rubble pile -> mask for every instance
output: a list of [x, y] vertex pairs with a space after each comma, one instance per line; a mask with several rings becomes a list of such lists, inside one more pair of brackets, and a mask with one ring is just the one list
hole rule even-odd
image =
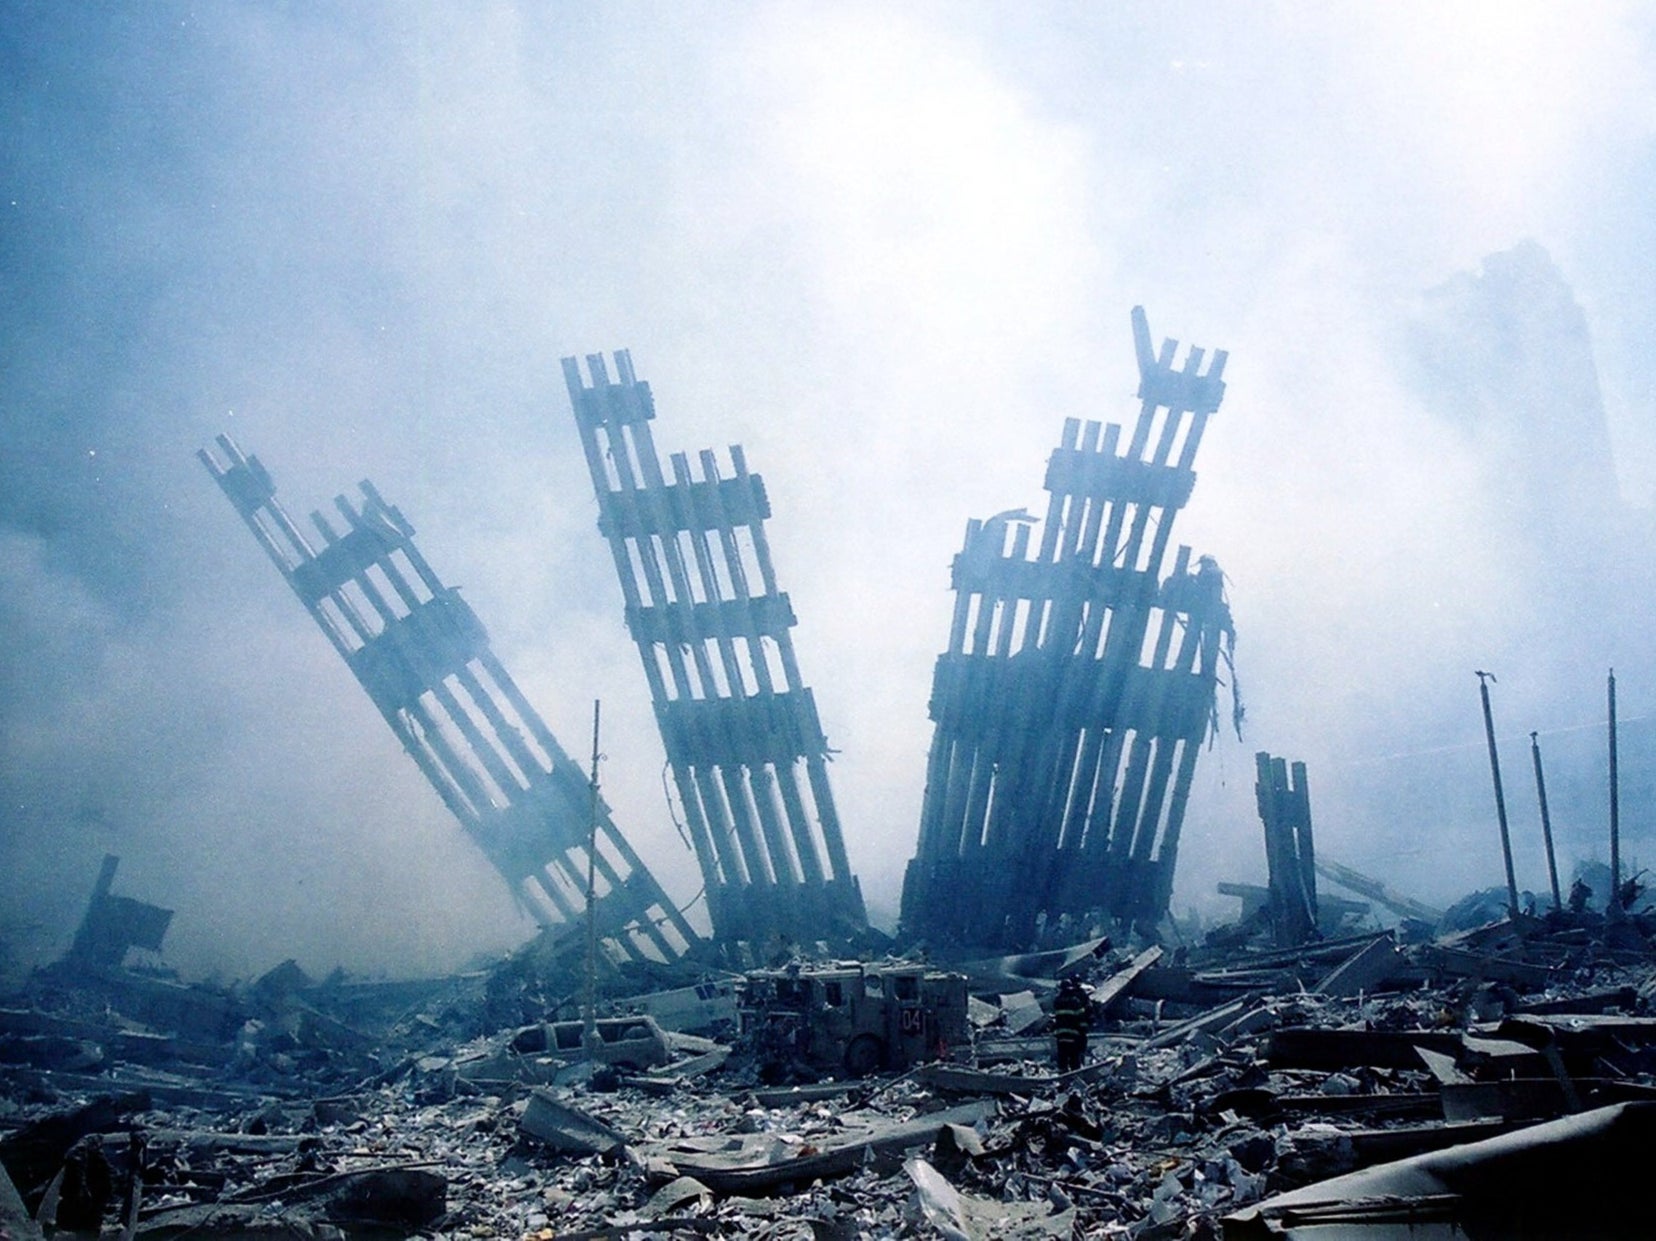
[[[199, 995], [134, 1019], [160, 980], [112, 973], [45, 972], [0, 1011], [0, 1159], [21, 1197], [13, 1238], [34, 1227], [138, 1237], [411, 1235], [539, 1241], [584, 1236], [960, 1237], [1297, 1235], [1307, 1196], [1345, 1211], [1377, 1192], [1463, 1221], [1489, 1200], [1481, 1159], [1562, 1160], [1546, 1142], [1604, 1142], [1648, 1123], [1656, 1105], [1656, 963], [1650, 918], [1566, 914], [1503, 921], [1406, 944], [1390, 931], [1312, 942], [1300, 948], [1115, 949], [1098, 940], [1064, 951], [969, 964], [971, 1037], [941, 1060], [772, 1087], [752, 1039], [733, 1035], [714, 984], [699, 1017], [717, 1038], [665, 1028], [650, 1012], [690, 1014], [675, 993], [639, 996], [589, 1024], [544, 1011], [542, 1021], [476, 1033], [508, 984], [484, 975], [414, 984], [313, 983], [289, 963], [244, 990], [172, 987]], [[1086, 981], [1093, 1024], [1082, 1069], [1055, 1073], [1047, 1022], [1060, 977]], [[1401, 1190], [1384, 1178], [1407, 1166], [1439, 1190]]]

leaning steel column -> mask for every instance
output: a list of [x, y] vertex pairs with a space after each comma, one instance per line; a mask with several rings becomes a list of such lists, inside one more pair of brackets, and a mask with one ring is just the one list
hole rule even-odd
[[827, 772], [828, 748], [811, 691], [802, 679], [790, 634], [796, 622], [788, 596], [779, 588], [763, 524], [771, 512], [761, 477], [749, 471], [740, 446], [730, 448], [731, 474], [725, 475], [712, 451], [670, 456], [671, 479], [663, 469], [649, 425], [656, 413], [648, 384], [637, 380], [626, 350], [614, 354], [615, 379], [602, 355], [588, 355], [586, 376], [575, 357], [562, 361], [569, 395], [599, 507], [599, 528], [610, 548], [622, 590], [627, 627], [639, 650], [672, 776], [702, 871], [714, 933], [719, 940], [810, 939], [867, 925], [860, 888], [851, 871]]
[[413, 528], [368, 482], [361, 483], [362, 500], [335, 499], [345, 531], [317, 512], [310, 515], [321, 541], [314, 544], [282, 508], [264, 465], [221, 435], [216, 454], [204, 448], [198, 455], [277, 568], [348, 666], [439, 796], [537, 920], [560, 935], [580, 932], [587, 899], [588, 865], [600, 881], [592, 912], [612, 958], [676, 959], [700, 939], [599, 803], [597, 832], [590, 836], [591, 803], [587, 777], [564, 751], [491, 650], [483, 626], [455, 589], [444, 585], [413, 542]]

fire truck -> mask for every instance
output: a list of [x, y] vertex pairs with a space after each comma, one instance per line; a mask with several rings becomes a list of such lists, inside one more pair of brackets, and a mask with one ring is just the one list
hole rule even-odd
[[756, 1051], [763, 1072], [773, 1080], [833, 1073], [859, 1077], [884, 1069], [903, 1070], [921, 1062], [969, 1055], [966, 975], [938, 971], [917, 963], [874, 965], [845, 962], [826, 965], [800, 965], [746, 973], [741, 1011], [742, 1029]]

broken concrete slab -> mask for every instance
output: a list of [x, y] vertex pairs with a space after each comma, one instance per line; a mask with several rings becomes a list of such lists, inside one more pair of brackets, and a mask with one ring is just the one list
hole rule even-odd
[[840, 1117], [846, 1129], [830, 1143], [785, 1142], [770, 1134], [756, 1136], [730, 1135], [701, 1142], [680, 1141], [646, 1149], [672, 1163], [681, 1174], [691, 1175], [717, 1192], [750, 1194], [770, 1192], [782, 1186], [847, 1174], [868, 1160], [896, 1155], [909, 1148], [933, 1143], [942, 1129], [951, 1124], [975, 1124], [995, 1115], [996, 1105], [989, 1100], [934, 1112], [902, 1123], [851, 1114]]
[[712, 1192], [706, 1185], [690, 1176], [678, 1176], [660, 1188], [640, 1210], [639, 1214], [645, 1219], [659, 1219], [690, 1206], [706, 1207], [712, 1203]]
[[1521, 987], [1538, 989], [1547, 986], [1556, 975], [1551, 967], [1500, 954], [1475, 951], [1439, 943], [1418, 946], [1411, 953], [1414, 960], [1441, 977], [1464, 978], [1502, 982]]
[[354, 1229], [385, 1228], [413, 1231], [431, 1224], [444, 1215], [448, 1182], [445, 1176], [431, 1168], [393, 1167], [350, 1171], [334, 1178], [324, 1197], [326, 1217], [334, 1222]]
[[1245, 996], [1231, 1001], [1207, 1012], [1178, 1023], [1148, 1039], [1144, 1045], [1147, 1050], [1155, 1050], [1175, 1046], [1198, 1035], [1212, 1034], [1236, 1021], [1257, 1006], [1257, 999]]
[[1040, 1025], [1048, 1016], [1032, 991], [1023, 990], [1014, 993], [1002, 995], [1000, 1003], [1007, 1033], [1014, 1037], [1020, 1036]]
[[1374, 939], [1360, 948], [1317, 983], [1314, 990], [1322, 994], [1335, 997], [1352, 995], [1372, 990], [1392, 978], [1405, 962], [1395, 946], [1392, 936], [1388, 933]]
[[1032, 979], [1052, 984], [1071, 974], [1084, 973], [1097, 967], [1110, 951], [1111, 941], [1108, 937], [1097, 937], [1063, 948], [977, 959], [961, 963], [958, 968], [967, 974], [975, 991], [998, 992], [1013, 987], [1025, 987]]
[[1135, 956], [1130, 963], [1115, 972], [1106, 981], [1091, 989], [1090, 997], [1095, 1009], [1106, 1016], [1118, 1000], [1129, 994], [1134, 985], [1146, 971], [1156, 965], [1163, 957], [1163, 949], [1158, 945], [1146, 949]]
[[1634, 1101], [1656, 1100], [1656, 1086], [1605, 1078], [1572, 1078], [1567, 1086], [1557, 1078], [1548, 1077], [1444, 1084], [1440, 1089], [1444, 1119], [1453, 1122], [1490, 1118], [1516, 1122], [1546, 1121], [1591, 1107]]
[[1425, 1047], [1449, 1056], [1458, 1056], [1462, 1048], [1461, 1035], [1453, 1032], [1413, 1030], [1397, 1031], [1293, 1027], [1275, 1030], [1266, 1039], [1263, 1058], [1273, 1067], [1335, 1071], [1357, 1065], [1388, 1068], [1411, 1069], [1421, 1067], [1416, 1047]]
[[523, 1133], [542, 1142], [555, 1151], [578, 1154], [610, 1154], [626, 1144], [625, 1137], [605, 1122], [560, 1099], [547, 1089], [537, 1088], [531, 1092], [518, 1126]]
[[996, 1072], [943, 1063], [933, 1063], [921, 1067], [916, 1074], [918, 1080], [943, 1093], [978, 1097], [995, 1096], [1027, 1096], [1056, 1087], [1060, 1080], [1058, 1075], [1050, 1073], [1021, 1074]]

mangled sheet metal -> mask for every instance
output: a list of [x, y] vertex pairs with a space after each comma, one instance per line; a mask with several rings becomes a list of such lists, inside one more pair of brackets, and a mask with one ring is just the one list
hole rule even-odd
[[641, 1153], [668, 1161], [679, 1173], [693, 1176], [700, 1183], [719, 1193], [770, 1192], [785, 1185], [807, 1185], [816, 1180], [845, 1175], [878, 1158], [890, 1158], [916, 1146], [932, 1144], [943, 1129], [953, 1125], [969, 1126], [992, 1118], [998, 1110], [993, 1100], [978, 1100], [895, 1123], [866, 1113], [842, 1112], [837, 1115], [839, 1133], [809, 1145], [767, 1133], [739, 1136], [721, 1135], [708, 1139], [681, 1139], [643, 1148]]
[[1133, 326], [1140, 373], [1140, 412], [1129, 436], [1117, 425], [1068, 419], [1047, 470], [1048, 509], [1043, 523], [1018, 510], [971, 522], [952, 574], [956, 600], [948, 649], [938, 660], [929, 709], [934, 723], [917, 852], [906, 874], [902, 908], [904, 931], [941, 943], [1021, 949], [1047, 935], [1073, 940], [1100, 922], [1156, 924], [1167, 910], [1179, 838], [1200, 744], [1213, 723], [1219, 667], [1234, 636], [1218, 564], [1179, 546], [1170, 574], [1161, 575], [1175, 515], [1192, 494], [1194, 458], [1207, 422], [1222, 401], [1225, 353], [1190, 349], [1177, 369], [1172, 339], [1154, 353], [1143, 309], [1134, 309]]
[[1639, 1167], [1656, 1133], [1656, 1103], [1624, 1103], [1351, 1173], [1275, 1196], [1224, 1219], [1226, 1241], [1249, 1241], [1256, 1238], [1289, 1238], [1301, 1241], [1402, 1241], [1421, 1238], [1646, 1237], [1651, 1227], [1648, 1193]]
[[532, 914], [547, 928], [578, 933], [585, 927], [589, 838], [598, 841], [593, 863], [595, 920], [611, 954], [638, 959], [675, 959], [699, 939], [629, 844], [578, 765], [568, 756], [493, 652], [482, 624], [456, 589], [443, 584], [415, 545], [412, 525], [365, 480], [357, 503], [341, 495], [335, 501], [344, 530], [317, 511], [311, 515], [321, 542], [313, 545], [276, 499], [274, 485], [262, 464], [222, 435], [217, 441], [222, 460], [204, 448], [199, 457], [431, 784]]
[[865, 927], [863, 898], [847, 858], [827, 770], [828, 748], [811, 691], [802, 680], [790, 635], [795, 619], [788, 595], [779, 589], [763, 522], [771, 511], [761, 477], [749, 472], [741, 446], [730, 447], [732, 477], [724, 477], [712, 450], [700, 452], [698, 478], [685, 453], [672, 454], [668, 481], [649, 429], [655, 412], [649, 385], [636, 379], [627, 351], [615, 353], [616, 379], [600, 354], [587, 356], [588, 383], [574, 357], [563, 361], [568, 390], [600, 508], [599, 527], [610, 545], [625, 602], [626, 625], [639, 650], [683, 817], [701, 867], [714, 934], [722, 940], [813, 939]]

